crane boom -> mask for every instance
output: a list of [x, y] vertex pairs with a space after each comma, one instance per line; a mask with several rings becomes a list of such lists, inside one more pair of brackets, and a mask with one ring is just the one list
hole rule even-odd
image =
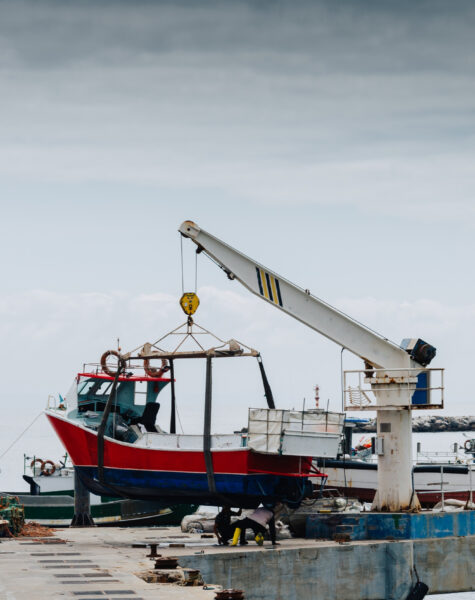
[[236, 279], [250, 291], [321, 334], [352, 352], [377, 368], [406, 368], [416, 366], [406, 351], [333, 307], [243, 254], [204, 230], [191, 221], [184, 221], [179, 229], [181, 234], [189, 238], [221, 267], [231, 279]]

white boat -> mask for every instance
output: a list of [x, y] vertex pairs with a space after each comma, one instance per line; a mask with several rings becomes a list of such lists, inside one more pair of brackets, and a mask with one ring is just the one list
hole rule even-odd
[[[413, 473], [414, 488], [423, 507], [431, 507], [442, 500], [442, 495], [446, 499], [468, 500], [471, 488], [470, 465], [449, 463], [430, 463], [414, 464]], [[372, 502], [377, 489], [378, 469], [377, 463], [348, 457], [341, 457], [336, 459], [321, 459], [317, 461], [318, 467], [328, 475], [327, 488], [333, 488], [343, 495], [353, 497], [363, 502]], [[472, 470], [472, 480], [475, 484], [475, 470]]]
[[[66, 453], [62, 461], [43, 460], [37, 457], [24, 457], [24, 471], [23, 478], [30, 486], [30, 493], [7, 493], [18, 498], [25, 511], [25, 520], [38, 522], [39, 524], [58, 527], [69, 526], [74, 516], [74, 469]], [[184, 516], [195, 511], [197, 504], [181, 504], [166, 506], [162, 503], [96, 495], [90, 493], [91, 515], [96, 525], [114, 525], [129, 526], [152, 525], [178, 525]]]

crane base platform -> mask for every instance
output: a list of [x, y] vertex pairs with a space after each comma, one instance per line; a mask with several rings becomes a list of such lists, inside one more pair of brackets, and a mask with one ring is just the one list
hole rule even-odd
[[419, 513], [350, 513], [312, 514], [307, 517], [306, 528], [306, 538], [315, 539], [331, 539], [343, 535], [349, 540], [400, 540], [470, 536], [475, 535], [475, 510], [464, 510], [455, 512], [443, 512], [423, 511]]

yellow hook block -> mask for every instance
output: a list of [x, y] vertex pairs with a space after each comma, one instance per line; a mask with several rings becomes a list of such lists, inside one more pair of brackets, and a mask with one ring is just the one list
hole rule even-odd
[[193, 315], [196, 311], [200, 303], [198, 296], [194, 293], [184, 293], [180, 299], [180, 305], [185, 313], [185, 314], [189, 315]]

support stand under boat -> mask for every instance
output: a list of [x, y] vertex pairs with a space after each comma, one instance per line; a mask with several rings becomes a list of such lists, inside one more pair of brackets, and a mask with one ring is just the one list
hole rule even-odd
[[203, 449], [207, 475], [208, 485], [208, 489], [211, 494], [216, 494], [216, 487], [211, 450], [211, 425], [212, 403], [212, 358], [210, 354], [206, 358], [206, 377], [205, 400], [204, 425], [203, 438]]
[[72, 527], [89, 527], [96, 526], [92, 518], [90, 508], [90, 493], [81, 480], [75, 467], [74, 484], [74, 515], [70, 525]]

